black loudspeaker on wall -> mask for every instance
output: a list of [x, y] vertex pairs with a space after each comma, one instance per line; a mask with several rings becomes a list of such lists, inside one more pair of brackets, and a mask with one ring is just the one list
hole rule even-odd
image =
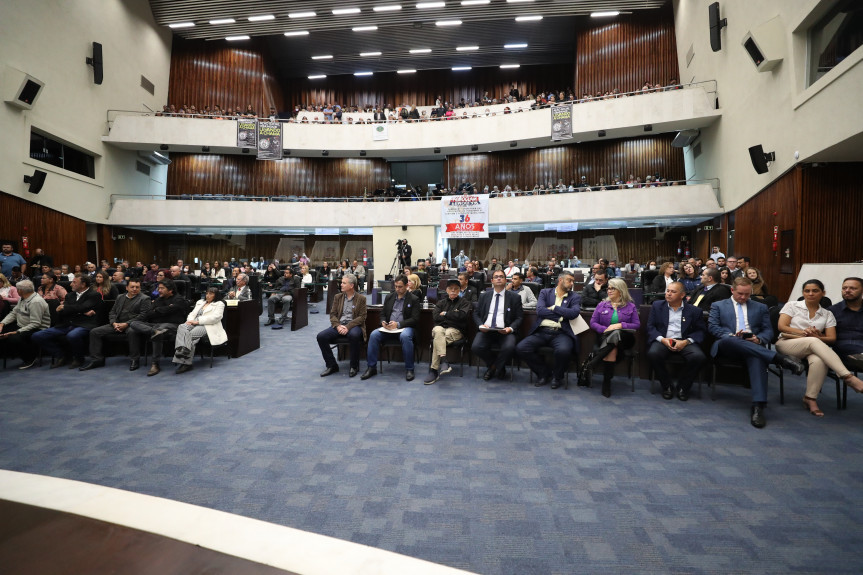
[[34, 194], [38, 194], [41, 190], [44, 184], [47, 174], [45, 171], [35, 170], [33, 176], [24, 176], [24, 183], [30, 184], [29, 191]]
[[758, 174], [763, 174], [768, 171], [768, 167], [767, 163], [770, 162], [775, 161], [775, 152], [764, 153], [762, 145], [757, 145], [749, 148], [749, 152], [752, 163], [755, 170]]
[[722, 28], [727, 26], [727, 19], [720, 19], [720, 7], [719, 2], [714, 2], [709, 7], [709, 24], [710, 42], [712, 51], [717, 52], [721, 50], [721, 37], [720, 33]]
[[93, 66], [94, 76], [94, 83], [100, 86], [103, 82], [103, 66], [102, 45], [97, 42], [93, 42], [93, 54], [92, 58], [86, 58], [86, 64]]

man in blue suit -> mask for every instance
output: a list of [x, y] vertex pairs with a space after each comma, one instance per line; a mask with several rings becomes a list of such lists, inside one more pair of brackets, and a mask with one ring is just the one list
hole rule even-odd
[[[488, 368], [483, 377], [486, 382], [496, 375], [502, 380], [506, 373], [505, 367], [515, 352], [518, 331], [522, 321], [523, 312], [521, 295], [506, 289], [506, 275], [502, 268], [492, 272], [492, 290], [483, 292], [474, 308], [473, 317], [478, 330], [472, 344], [472, 351], [485, 362]], [[495, 355], [491, 348], [496, 342], [501, 350]]]
[[763, 346], [770, 342], [773, 336], [767, 305], [750, 300], [752, 289], [752, 281], [745, 277], [733, 280], [731, 299], [722, 300], [714, 303], [711, 308], [708, 323], [708, 330], [716, 339], [711, 350], [711, 356], [716, 357], [720, 355], [743, 360], [747, 364], [752, 392], [751, 424], [757, 428], [762, 428], [767, 424], [764, 414], [767, 398], [767, 365], [772, 363], [790, 370], [797, 375], [801, 374], [806, 367], [796, 359], [768, 349]]
[[[538, 378], [535, 386], [540, 387], [550, 383], [553, 375], [552, 389], [556, 389], [563, 385], [565, 371], [574, 350], [578, 352], [578, 340], [569, 323], [580, 314], [580, 295], [572, 292], [574, 277], [571, 272], [563, 271], [558, 277], [557, 287], [541, 289], [537, 304], [537, 312], [538, 322], [530, 334], [516, 346], [517, 355], [525, 361]], [[551, 346], [554, 351], [553, 370], [549, 370], [542, 357], [536, 353], [541, 346]]]
[[671, 355], [678, 355], [684, 358], [685, 362], [678, 379], [677, 397], [682, 401], [687, 401], [692, 384], [700, 369], [706, 361], [706, 357], [700, 346], [705, 336], [705, 325], [701, 309], [685, 301], [685, 286], [679, 282], [673, 282], [666, 287], [665, 300], [654, 301], [647, 322], [648, 339], [653, 342], [648, 349], [647, 357], [662, 386], [662, 397], [670, 401], [674, 396], [672, 381], [665, 363]]

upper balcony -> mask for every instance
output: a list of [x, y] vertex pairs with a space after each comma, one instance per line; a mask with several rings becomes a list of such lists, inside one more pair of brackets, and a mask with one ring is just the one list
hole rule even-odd
[[[513, 141], [517, 147], [539, 147], [598, 140], [601, 130], [607, 139], [643, 136], [647, 133], [662, 133], [708, 127], [722, 115], [715, 107], [715, 82], [705, 82], [684, 86], [680, 89], [634, 95], [612, 99], [580, 102], [573, 106], [573, 139], [560, 142], [551, 141], [551, 115], [549, 107], [504, 114], [505, 104], [467, 109], [468, 115], [481, 114], [467, 119], [388, 124], [388, 139], [374, 140], [373, 124], [323, 124], [283, 122], [283, 146], [294, 156], [319, 156], [326, 149], [331, 157], [356, 157], [362, 149], [367, 156], [388, 158], [430, 156], [437, 147], [442, 155], [471, 153], [473, 145], [485, 152], [511, 149]], [[243, 150], [236, 146], [237, 130], [235, 121], [182, 117], [162, 117], [134, 112], [110, 111], [109, 116], [109, 133], [102, 141], [130, 150], [154, 151], [165, 145], [170, 152], [200, 153], [205, 145], [213, 154], [240, 154]], [[344, 114], [357, 119], [371, 114]]]

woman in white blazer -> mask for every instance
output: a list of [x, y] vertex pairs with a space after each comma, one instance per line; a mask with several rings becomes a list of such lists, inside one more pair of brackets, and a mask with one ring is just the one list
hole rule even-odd
[[195, 345], [205, 334], [212, 345], [219, 345], [227, 341], [228, 337], [221, 323], [225, 307], [224, 301], [216, 301], [220, 290], [215, 287], [209, 287], [205, 295], [205, 299], [199, 300], [188, 316], [186, 322], [178, 327], [175, 343], [175, 355], [172, 363], [178, 364], [176, 373], [184, 373], [193, 369], [193, 361]]

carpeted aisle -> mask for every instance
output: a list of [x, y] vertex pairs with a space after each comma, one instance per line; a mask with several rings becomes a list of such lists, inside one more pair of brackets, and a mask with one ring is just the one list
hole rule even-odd
[[837, 412], [832, 382], [826, 383], [820, 401], [825, 418], [810, 417], [798, 404], [803, 393], [803, 378], [786, 375], [786, 405], [778, 405], [778, 381], [772, 376], [766, 429], [750, 427], [748, 390], [720, 386], [716, 402], [695, 396], [686, 403], [649, 394], [646, 380], [632, 394], [623, 380], [617, 378], [612, 399], [604, 399], [597, 389], [534, 389], [523, 369], [513, 382], [482, 382], [470, 368], [461, 379], [457, 370], [430, 387], [421, 383], [429, 364], [419, 363], [415, 382], [405, 382], [402, 363], [365, 382], [348, 378], [346, 361], [341, 372], [326, 379], [314, 335], [327, 324], [327, 315], [319, 314], [301, 331], [261, 329], [262, 349], [239, 359], [218, 358], [213, 369], [198, 360], [194, 371], [177, 377], [170, 368], [148, 379], [145, 368], [130, 374], [125, 358], [109, 358], [107, 368], [85, 372], [49, 369], [0, 371], [0, 468], [68, 478], [179, 500], [378, 547], [483, 574], [660, 573], [859, 573], [863, 560], [860, 534], [863, 512], [863, 397], [850, 393], [847, 411]]

